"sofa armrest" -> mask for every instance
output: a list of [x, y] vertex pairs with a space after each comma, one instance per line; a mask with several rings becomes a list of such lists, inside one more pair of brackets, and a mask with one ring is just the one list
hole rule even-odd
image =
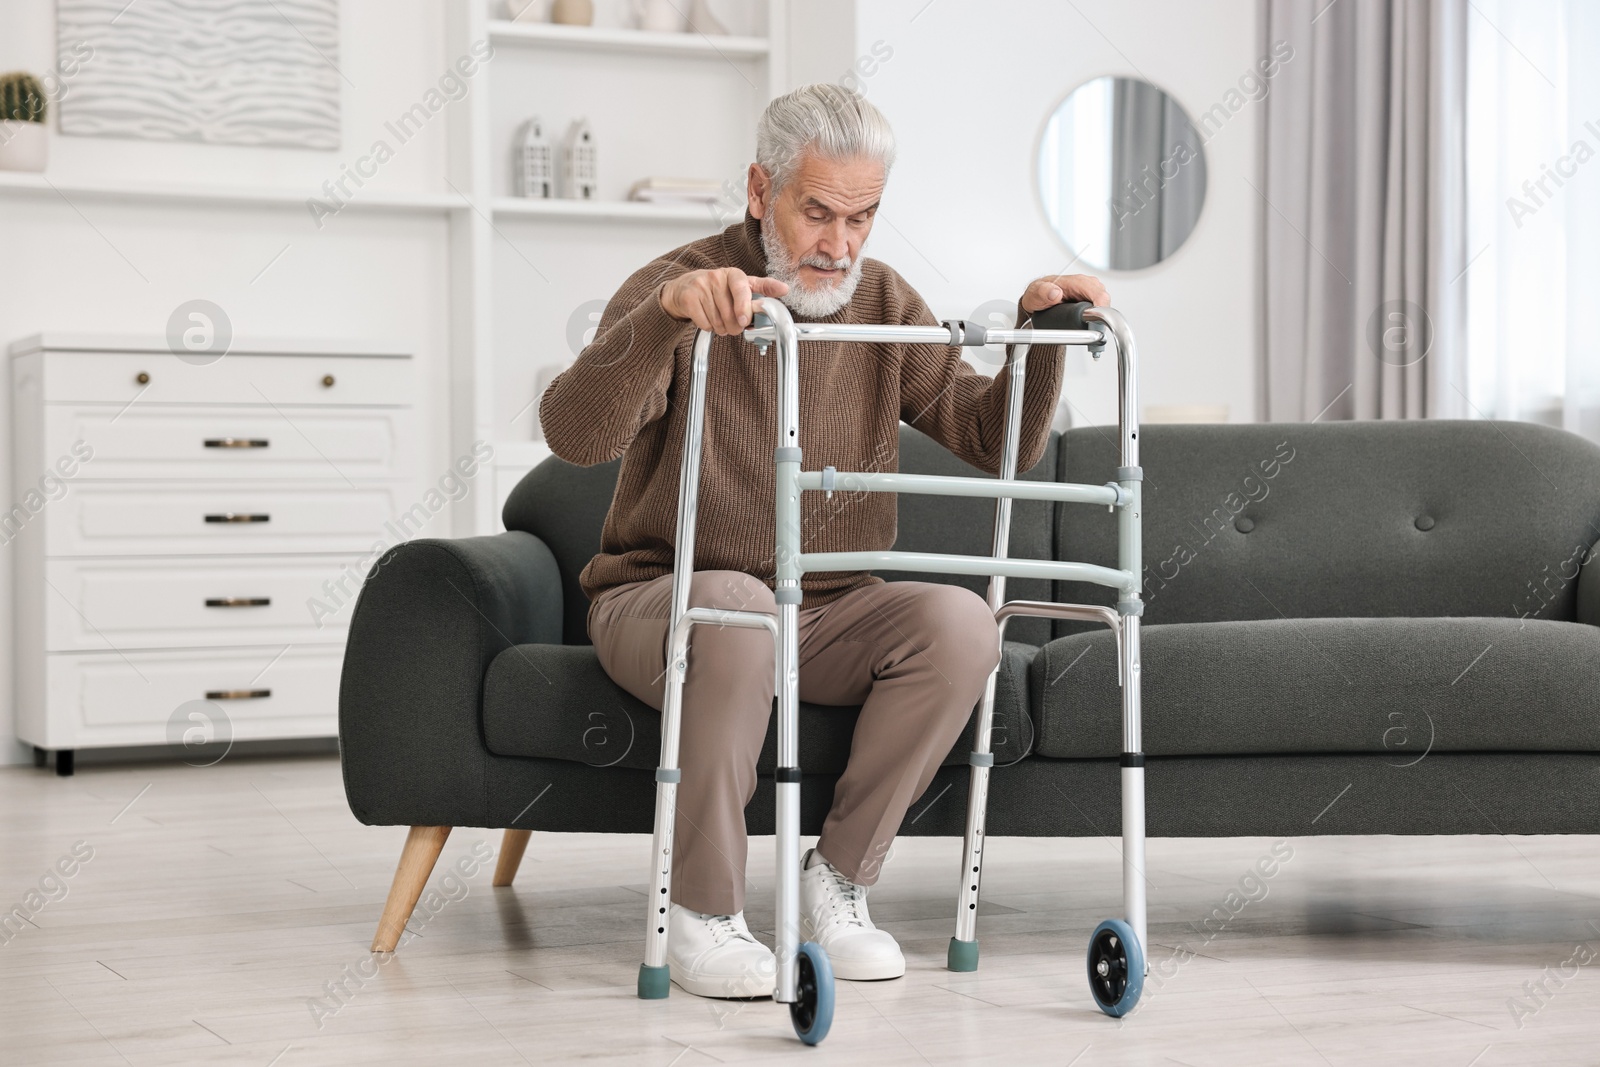
[[483, 681], [492, 658], [514, 643], [562, 643], [562, 583], [553, 553], [538, 537], [516, 530], [492, 536], [449, 540], [423, 539], [402, 543], [384, 554], [367, 577], [351, 619], [339, 694], [340, 749], [346, 792], [353, 814], [365, 824], [488, 826], [489, 755], [484, 744], [481, 717]]
[[1600, 541], [1591, 546], [1579, 573], [1576, 595], [1576, 615], [1577, 621], [1600, 627]]

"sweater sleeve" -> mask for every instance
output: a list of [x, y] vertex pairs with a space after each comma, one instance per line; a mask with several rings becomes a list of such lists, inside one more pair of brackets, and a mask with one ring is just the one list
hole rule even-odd
[[[586, 467], [618, 458], [646, 425], [665, 415], [678, 345], [694, 330], [692, 323], [675, 319], [662, 308], [659, 299], [664, 272], [658, 264], [630, 278], [607, 305], [593, 341], [583, 349], [574, 364], [554, 379], [540, 400], [540, 422], [547, 442], [558, 457]], [[668, 278], [689, 268], [669, 271]], [[656, 284], [640, 283], [646, 276]]]
[[[900, 367], [901, 419], [931, 437], [965, 461], [994, 475], [999, 471], [1004, 442], [1006, 401], [1010, 379], [1009, 362], [992, 378], [979, 373], [960, 357], [961, 349], [949, 346], [903, 345]], [[1034, 345], [1028, 353], [1018, 451], [1017, 473], [1026, 472], [1039, 462], [1047, 442], [1061, 386], [1064, 348], [1058, 345]], [[921, 297], [907, 286], [909, 297], [905, 307], [905, 324], [935, 324], [936, 320]], [[1022, 324], [1030, 318], [1018, 302], [1017, 321]]]

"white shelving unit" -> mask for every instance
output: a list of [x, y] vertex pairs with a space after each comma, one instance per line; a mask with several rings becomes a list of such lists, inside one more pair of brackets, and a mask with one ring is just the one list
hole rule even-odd
[[[731, 34], [662, 33], [626, 28], [626, 0], [597, 0], [596, 26], [580, 27], [491, 19], [482, 2], [459, 6], [448, 47], [453, 56], [486, 36], [495, 46], [483, 85], [461, 103], [467, 110], [451, 153], [451, 184], [470, 199], [473, 209], [452, 215], [453, 273], [457, 289], [454, 449], [459, 453], [480, 438], [494, 444], [504, 482], [549, 452], [535, 436], [539, 383], [575, 357], [598, 320], [600, 309], [631, 271], [680, 244], [714, 233], [742, 215], [744, 171], [753, 156], [755, 121], [769, 100], [787, 90], [788, 0], [761, 0], [716, 6]], [[511, 194], [516, 129], [536, 114], [556, 144], [571, 121], [586, 118], [594, 129], [599, 159], [600, 200], [524, 199]], [[640, 203], [624, 198], [634, 182], [647, 176], [703, 178], [722, 182], [727, 194], [720, 205]], [[492, 494], [472, 494], [454, 525], [458, 534], [499, 530], [498, 507], [509, 482]]]

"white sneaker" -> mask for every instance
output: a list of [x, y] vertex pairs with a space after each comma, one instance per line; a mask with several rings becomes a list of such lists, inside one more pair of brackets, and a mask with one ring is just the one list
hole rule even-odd
[[828, 955], [835, 978], [849, 980], [880, 980], [902, 977], [905, 972], [905, 961], [898, 945], [891, 935], [876, 928], [870, 918], [867, 906], [867, 887], [852, 883], [819, 855], [812, 866], [815, 849], [807, 851], [803, 859], [800, 880], [800, 909], [801, 939], [817, 942]]
[[671, 979], [683, 989], [698, 996], [720, 998], [750, 998], [771, 996], [775, 988], [776, 966], [774, 953], [757, 940], [747, 928], [742, 912], [732, 915], [713, 915], [694, 912], [675, 904], [669, 909], [667, 957]]

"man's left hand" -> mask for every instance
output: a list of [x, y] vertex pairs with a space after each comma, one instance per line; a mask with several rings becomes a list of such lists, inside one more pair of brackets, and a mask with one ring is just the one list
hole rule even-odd
[[1082, 274], [1048, 276], [1037, 279], [1029, 284], [1021, 299], [1022, 309], [1030, 314], [1064, 302], [1088, 301], [1099, 307], [1108, 307], [1110, 303], [1108, 291], [1098, 278]]

